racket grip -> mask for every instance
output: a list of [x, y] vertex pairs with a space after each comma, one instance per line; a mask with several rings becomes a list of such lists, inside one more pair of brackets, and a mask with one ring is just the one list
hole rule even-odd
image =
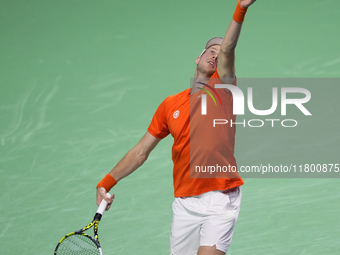
[[[108, 204], [104, 199], [103, 199], [100, 204], [98, 208], [97, 213], [98, 214], [102, 215], [104, 212]], [[112, 196], [108, 193], [106, 193], [107, 197], [109, 198]]]

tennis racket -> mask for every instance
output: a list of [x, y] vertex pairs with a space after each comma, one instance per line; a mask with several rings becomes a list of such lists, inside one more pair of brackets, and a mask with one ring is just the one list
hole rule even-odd
[[[98, 225], [105, 210], [108, 204], [103, 198], [100, 204], [92, 222], [85, 227], [77, 231], [69, 233], [60, 240], [55, 249], [54, 254], [57, 255], [102, 255], [102, 250], [98, 238]], [[85, 231], [91, 229], [89, 228], [94, 227], [94, 237], [84, 233]], [[110, 197], [110, 194], [107, 193], [107, 196]]]

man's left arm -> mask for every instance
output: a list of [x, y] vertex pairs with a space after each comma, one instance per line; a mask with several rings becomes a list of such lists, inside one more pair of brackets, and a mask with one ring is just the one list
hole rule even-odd
[[253, 4], [257, 0], [239, 0], [231, 22], [227, 30], [224, 38], [221, 45], [220, 51], [218, 56], [218, 60], [217, 71], [221, 79], [222, 78], [229, 78], [234, 79], [235, 75], [235, 50], [240, 34], [244, 18], [246, 12], [248, 7]]

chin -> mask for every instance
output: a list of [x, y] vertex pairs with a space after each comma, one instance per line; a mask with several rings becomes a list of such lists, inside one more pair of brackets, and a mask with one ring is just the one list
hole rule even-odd
[[208, 67], [204, 67], [202, 68], [203, 67], [196, 69], [202, 74], [208, 78], [209, 78], [213, 75], [216, 70], [216, 68]]

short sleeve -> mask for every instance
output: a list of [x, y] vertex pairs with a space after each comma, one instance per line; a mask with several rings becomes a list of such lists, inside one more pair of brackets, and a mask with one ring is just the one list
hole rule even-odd
[[165, 99], [159, 106], [156, 111], [148, 128], [148, 132], [155, 137], [158, 138], [162, 139], [166, 137], [170, 132], [168, 128], [167, 115], [167, 113], [166, 108], [167, 110], [166, 103], [167, 99]]

